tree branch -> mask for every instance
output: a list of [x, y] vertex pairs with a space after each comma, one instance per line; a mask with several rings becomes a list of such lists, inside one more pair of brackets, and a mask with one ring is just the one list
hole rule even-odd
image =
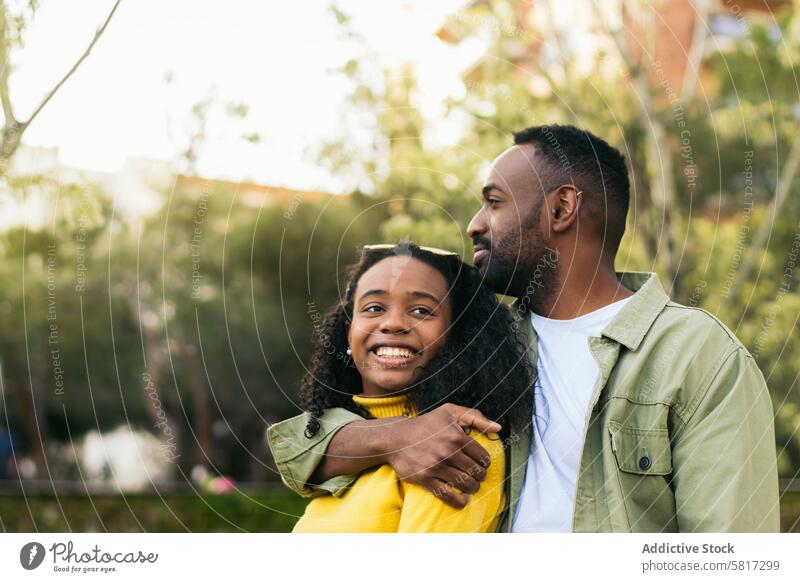
[[10, 69], [8, 29], [7, 12], [5, 7], [0, 7], [0, 98], [4, 115], [4, 127], [8, 128], [14, 126], [17, 122], [14, 116], [9, 94], [8, 80]]
[[796, 132], [782, 175], [778, 183], [775, 196], [765, 217], [757, 231], [750, 251], [744, 259], [728, 295], [724, 297], [723, 305], [728, 304], [734, 296], [738, 295], [738, 291], [741, 286], [750, 276], [754, 268], [758, 256], [762, 257], [763, 264], [763, 253], [768, 244], [774, 222], [779, 213], [800, 168], [800, 132]]
[[[642, 127], [646, 136], [645, 167], [652, 202], [660, 206], [655, 208], [653, 223], [646, 228], [652, 228], [655, 235], [657, 217], [661, 220], [662, 226], [657, 238], [659, 242], [655, 257], [661, 270], [666, 278], [663, 282], [668, 293], [680, 291], [679, 276], [680, 256], [676, 254], [678, 236], [676, 232], [676, 222], [670, 218], [677, 196], [677, 189], [674, 176], [673, 152], [670, 148], [667, 139], [667, 131], [654, 103], [652, 83], [644, 65], [645, 61], [649, 64], [651, 60], [646, 50], [642, 49], [642, 63], [638, 63], [628, 46], [625, 34], [624, 14], [620, 14], [623, 22], [621, 27], [613, 28], [607, 24], [597, 0], [593, 0], [592, 5], [604, 31], [613, 40], [633, 86], [635, 95], [643, 114]], [[635, 7], [630, 6], [628, 0], [622, 0], [622, 9], [634, 14]], [[660, 244], [661, 236], [665, 236], [665, 244]], [[657, 213], [660, 209], [660, 218]]]
[[640, 67], [636, 62], [628, 48], [624, 36], [624, 22], [622, 27], [618, 29], [613, 29], [607, 25], [597, 0], [592, 0], [591, 3], [595, 12], [596, 17], [605, 31], [611, 38], [617, 49], [619, 54], [627, 68], [629, 76], [633, 79], [640, 77]]
[[117, 0], [108, 15], [105, 21], [99, 29], [95, 33], [94, 37], [85, 51], [64, 76], [53, 88], [46, 96], [43, 100], [30, 116], [22, 125], [27, 127], [29, 125], [63, 85], [74, 73], [80, 65], [89, 55], [94, 46], [105, 31], [110, 21], [122, 0]]
[[699, 83], [700, 75], [700, 68], [705, 52], [706, 42], [708, 38], [707, 30], [708, 26], [707, 22], [711, 8], [710, 0], [694, 0], [695, 16], [692, 41], [688, 54], [681, 91], [680, 102], [685, 106], [693, 97]]

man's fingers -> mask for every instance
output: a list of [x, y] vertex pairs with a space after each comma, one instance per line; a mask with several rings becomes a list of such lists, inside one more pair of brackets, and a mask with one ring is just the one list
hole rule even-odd
[[486, 468], [488, 468], [490, 464], [490, 455], [476, 440], [467, 437], [467, 441], [460, 450], [470, 457], [475, 462]]
[[455, 410], [456, 422], [463, 427], [471, 427], [483, 433], [499, 433], [502, 427], [499, 423], [490, 420], [483, 415], [479, 410], [470, 408], [459, 407], [460, 410]]
[[480, 482], [467, 472], [460, 469], [450, 464], [449, 459], [432, 467], [426, 476], [416, 480], [412, 480], [430, 491], [435, 493], [434, 488], [440, 485], [432, 485], [432, 483], [440, 482], [447, 483], [457, 488], [462, 492], [469, 494], [477, 492], [480, 487]]
[[440, 467], [439, 476], [440, 479], [456, 487], [463, 492], [471, 494], [479, 491], [480, 483], [473, 476], [466, 472], [464, 472], [449, 464], [445, 464]]
[[456, 469], [472, 477], [477, 481], [483, 481], [486, 476], [486, 468], [481, 464], [477, 462], [467, 454], [462, 451], [459, 451], [450, 457], [446, 462]]
[[458, 492], [446, 482], [439, 480], [435, 480], [432, 492], [436, 497], [440, 499], [453, 508], [460, 509], [464, 508], [467, 504], [470, 498], [468, 494]]

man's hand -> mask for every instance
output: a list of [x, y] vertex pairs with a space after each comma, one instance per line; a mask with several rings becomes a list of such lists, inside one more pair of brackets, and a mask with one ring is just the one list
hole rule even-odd
[[[497, 423], [489, 420], [478, 410], [451, 404], [445, 404], [430, 412], [415, 418], [392, 418], [392, 424], [385, 426], [383, 447], [385, 461], [390, 464], [401, 479], [424, 487], [452, 507], [463, 508], [469, 500], [471, 494], [477, 492], [490, 463], [489, 455], [485, 449], [465, 433], [466, 428], [471, 427], [485, 433], [497, 433], [502, 427]], [[457, 487], [462, 493], [457, 492], [453, 487]]]
[[383, 464], [391, 465], [400, 478], [423, 487], [454, 508], [463, 508], [485, 477], [490, 461], [487, 451], [464, 432], [469, 426], [483, 433], [500, 432], [500, 425], [487, 419], [480, 411], [451, 404], [445, 404], [415, 419], [400, 416], [374, 419], [355, 420], [344, 425], [329, 442], [324, 455], [306, 482], [313, 486], [339, 475], [356, 475], [372, 467]]

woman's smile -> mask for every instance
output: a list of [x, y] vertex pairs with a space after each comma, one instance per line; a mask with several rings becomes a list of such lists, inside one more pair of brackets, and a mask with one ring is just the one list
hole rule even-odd
[[379, 365], [385, 368], [392, 368], [405, 367], [415, 359], [421, 356], [422, 352], [406, 344], [376, 343], [369, 351], [370, 359], [374, 361]]

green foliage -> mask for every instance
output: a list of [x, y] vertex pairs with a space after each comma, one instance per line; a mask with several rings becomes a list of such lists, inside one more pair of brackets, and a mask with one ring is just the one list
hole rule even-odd
[[[276, 490], [265, 492], [244, 492], [227, 495], [202, 495], [163, 493], [159, 495], [151, 493], [129, 494], [124, 497], [113, 495], [63, 495], [55, 496], [26, 494], [27, 503], [20, 503], [18, 497], [0, 494], [0, 522], [6, 532], [44, 531], [49, 532], [90, 532], [94, 531], [125, 532], [257, 532], [268, 533], [289, 532], [309, 501], [287, 490]], [[800, 492], [785, 492], [781, 498], [781, 532], [797, 532], [800, 528]]]
[[106, 431], [125, 423], [160, 436], [144, 375], [152, 378], [161, 408], [178, 440], [178, 467], [187, 473], [197, 461], [238, 478], [270, 478], [264, 435], [266, 425], [296, 412], [297, 383], [304, 372], [315, 323], [313, 313], [326, 311], [338, 298], [344, 268], [354, 260], [358, 246], [377, 237], [376, 221], [357, 218], [370, 209], [358, 206], [356, 198], [299, 193], [290, 201], [264, 193], [260, 207], [237, 196], [235, 186], [210, 182], [205, 190], [180, 178], [157, 212], [145, 218], [113, 220], [109, 197], [92, 185], [59, 186], [45, 183], [40, 192], [51, 207], [43, 228], [13, 228], [0, 233], [0, 272], [8, 286], [0, 304], [0, 345], [5, 391], [0, 410], [26, 455], [32, 453], [36, 443], [25, 420], [36, 414], [44, 441], [75, 442], [89, 430]]
[[27, 503], [20, 503], [18, 497], [0, 494], [0, 522], [6, 532], [42, 531], [51, 532], [113, 532], [150, 533], [219, 532], [289, 532], [308, 501], [285, 489], [267, 492], [245, 492], [223, 495], [202, 495], [166, 493], [128, 494], [124, 498], [117, 495], [63, 495], [55, 496], [30, 494], [26, 495]]

